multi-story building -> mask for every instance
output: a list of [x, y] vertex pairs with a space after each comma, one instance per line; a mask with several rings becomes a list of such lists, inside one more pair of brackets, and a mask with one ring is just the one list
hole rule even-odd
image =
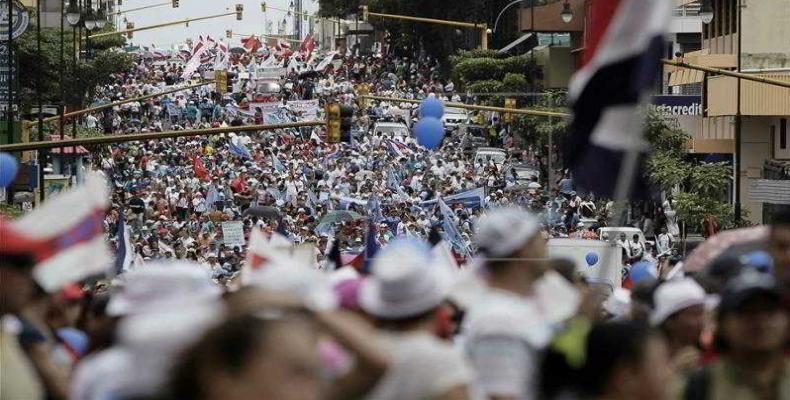
[[[673, 84], [684, 85], [702, 83], [704, 88], [703, 105], [704, 112], [699, 133], [695, 136], [691, 147], [694, 152], [731, 154], [735, 165], [739, 153], [741, 164], [735, 168], [740, 179], [740, 193], [733, 191], [733, 201], [740, 203], [752, 222], [767, 222], [775, 204], [790, 204], [788, 196], [769, 198], [758, 193], [765, 193], [764, 186], [773, 184], [763, 178], [777, 178], [776, 170], [784, 170], [781, 165], [790, 161], [790, 147], [787, 136], [790, 117], [790, 89], [718, 75], [682, 69], [673, 71], [670, 80]], [[790, 82], [790, 3], [786, 0], [709, 0], [713, 10], [713, 19], [702, 27], [702, 50], [685, 55], [686, 61], [710, 67], [721, 68]], [[774, 193], [778, 186], [772, 185]]]

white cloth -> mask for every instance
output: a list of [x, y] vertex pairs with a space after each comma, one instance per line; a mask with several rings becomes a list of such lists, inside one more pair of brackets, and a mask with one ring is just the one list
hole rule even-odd
[[368, 396], [368, 400], [425, 399], [434, 398], [444, 394], [454, 388], [470, 384], [472, 377], [471, 369], [460, 351], [450, 343], [441, 340], [427, 332], [413, 332], [397, 334], [385, 334], [382, 338], [382, 343], [391, 353], [394, 358], [393, 364]]

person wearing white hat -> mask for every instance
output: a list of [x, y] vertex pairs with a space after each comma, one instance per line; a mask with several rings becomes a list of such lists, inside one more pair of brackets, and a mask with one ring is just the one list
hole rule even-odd
[[382, 336], [383, 345], [391, 352], [393, 359], [392, 365], [378, 384], [366, 398], [378, 400], [391, 399], [467, 399], [467, 387], [471, 380], [471, 371], [460, 351], [450, 343], [442, 341], [433, 333], [439, 308], [445, 299], [449, 286], [449, 281], [433, 258], [427, 245], [414, 239], [397, 239], [379, 252], [372, 266], [372, 275], [363, 282], [360, 288], [359, 301], [362, 310], [374, 317], [386, 332]]
[[661, 331], [665, 337], [677, 372], [684, 373], [690, 373], [698, 366], [700, 354], [698, 346], [705, 322], [705, 306], [707, 297], [705, 291], [697, 282], [690, 278], [685, 278], [666, 282], [658, 286], [654, 294], [654, 309], [650, 316], [650, 323]]
[[552, 300], [552, 305], [542, 304], [543, 290], [539, 290], [541, 280], [549, 277], [546, 244], [540, 233], [540, 223], [532, 214], [517, 208], [500, 208], [489, 211], [481, 217], [476, 228], [476, 241], [483, 260], [483, 272], [486, 276], [489, 288], [468, 310], [462, 331], [467, 353], [475, 370], [474, 393], [481, 398], [511, 399], [518, 400], [535, 398], [537, 394], [535, 370], [539, 361], [539, 351], [548, 344], [552, 334], [551, 327], [572, 315], [578, 304], [578, 295], [563, 278], [554, 273], [551, 277], [551, 286], [559, 285], [558, 293], [564, 293], [560, 303]]

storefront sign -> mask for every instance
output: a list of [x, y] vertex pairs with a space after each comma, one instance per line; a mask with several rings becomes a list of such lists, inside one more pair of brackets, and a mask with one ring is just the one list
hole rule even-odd
[[703, 110], [701, 96], [691, 95], [658, 95], [653, 96], [652, 105], [653, 109], [659, 113], [664, 115], [683, 116], [703, 116]]

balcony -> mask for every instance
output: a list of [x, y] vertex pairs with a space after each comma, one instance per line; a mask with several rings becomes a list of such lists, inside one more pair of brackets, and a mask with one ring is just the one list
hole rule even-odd
[[535, 28], [532, 27], [533, 15], [533, 9], [529, 6], [530, 2], [525, 2], [527, 5], [518, 9], [518, 29], [523, 32], [529, 32], [533, 31], [542, 32], [581, 32], [584, 30], [585, 8], [585, 0], [568, 0], [573, 14], [573, 18], [569, 23], [565, 23], [560, 16], [564, 4], [564, 0], [533, 0], [534, 4], [534, 18]]

